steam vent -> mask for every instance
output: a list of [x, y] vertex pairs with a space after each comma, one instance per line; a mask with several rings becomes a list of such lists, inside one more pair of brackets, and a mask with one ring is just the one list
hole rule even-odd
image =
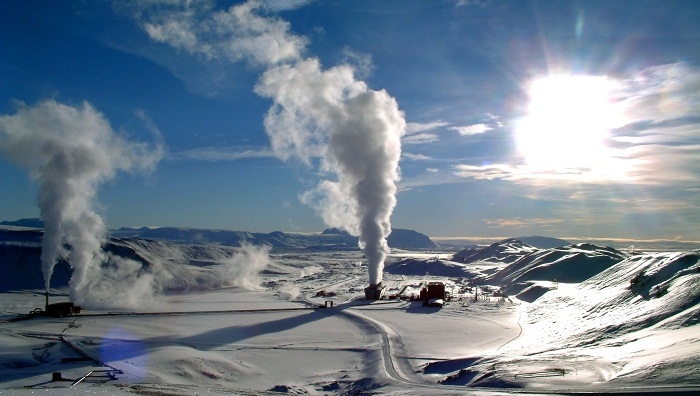
[[381, 299], [382, 296], [385, 289], [385, 286], [383, 286], [380, 281], [377, 285], [371, 285], [366, 288], [365, 289], [365, 299], [368, 300], [377, 300]]

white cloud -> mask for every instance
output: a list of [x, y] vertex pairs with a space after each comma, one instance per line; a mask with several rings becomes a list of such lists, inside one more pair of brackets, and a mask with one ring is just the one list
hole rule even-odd
[[467, 126], [456, 126], [448, 128], [450, 130], [457, 131], [460, 135], [465, 136], [474, 135], [484, 133], [493, 129], [493, 128], [485, 124], [481, 123]]
[[439, 141], [438, 135], [434, 133], [417, 133], [410, 135], [405, 135], [402, 139], [403, 144], [421, 144]]
[[690, 66], [684, 63], [676, 63], [647, 68], [633, 76], [619, 81], [621, 87], [619, 93], [620, 104], [623, 108], [625, 117], [629, 123], [641, 122], [645, 121], [655, 123], [692, 116], [698, 117], [698, 103], [700, 103], [700, 68]]
[[620, 80], [619, 105], [623, 107], [623, 114], [627, 125], [615, 131], [611, 139], [630, 176], [636, 183], [665, 185], [691, 183], [700, 177], [700, 115], [698, 105], [700, 101], [700, 68], [687, 66], [684, 62], [648, 68], [627, 79]]
[[407, 158], [413, 160], [421, 161], [422, 160], [429, 160], [433, 159], [429, 157], [422, 154], [418, 154], [408, 153], [404, 152], [403, 154], [402, 152], [402, 157]]
[[368, 77], [371, 73], [374, 68], [372, 57], [370, 54], [366, 54], [358, 52], [353, 50], [346, 46], [343, 51], [343, 63], [353, 66], [357, 78], [362, 79]]
[[234, 161], [253, 158], [274, 158], [275, 154], [270, 149], [248, 150], [241, 151], [236, 147], [204, 147], [171, 153], [168, 158], [171, 160], [197, 160], [214, 162], [219, 161]]
[[270, 10], [274, 12], [281, 11], [285, 11], [297, 9], [302, 7], [308, 4], [313, 2], [315, 0], [262, 0], [265, 8]]
[[450, 125], [450, 122], [438, 121], [428, 123], [406, 123], [406, 135], [410, 135], [422, 132], [429, 131]]
[[147, 12], [142, 10], [137, 13], [143, 28], [152, 40], [170, 45], [194, 55], [199, 55], [208, 60], [219, 59], [235, 62], [246, 60], [257, 65], [268, 66], [300, 59], [307, 43], [305, 38], [291, 34], [289, 22], [278, 18], [261, 16], [255, 13], [265, 5], [261, 2], [252, 0], [221, 11], [213, 11], [208, 3], [188, 2], [172, 7], [158, 7], [158, 12]]
[[629, 182], [633, 181], [625, 175], [621, 175], [614, 169], [609, 170], [609, 172], [584, 168], [567, 168], [555, 170], [548, 168], [544, 168], [520, 164], [501, 164], [475, 165], [459, 164], [454, 167], [454, 174], [459, 177], [468, 178], [479, 180], [503, 180], [534, 183], [555, 181], [562, 182], [595, 183], [607, 183], [613, 180], [620, 182]]
[[561, 224], [565, 220], [557, 218], [556, 219], [548, 218], [521, 218], [517, 217], [515, 218], [484, 219], [484, 222], [491, 227], [508, 229], [529, 228], [543, 228], [545, 229], [553, 225]]

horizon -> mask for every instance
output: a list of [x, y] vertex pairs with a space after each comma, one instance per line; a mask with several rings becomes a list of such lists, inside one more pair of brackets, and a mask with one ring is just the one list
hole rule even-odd
[[[700, 240], [664, 239], [631, 239], [627, 238], [572, 236], [532, 235], [518, 235], [487, 237], [477, 236], [434, 236], [421, 232], [421, 230], [405, 229], [423, 234], [439, 245], [441, 243], [449, 245], [453, 245], [463, 242], [465, 247], [469, 244], [484, 247], [505, 240], [533, 237], [564, 240], [572, 244], [585, 243], [591, 243], [595, 245], [612, 247], [616, 249], [654, 252], [691, 250], [700, 249]], [[163, 228], [240, 232], [267, 234], [274, 232], [281, 232], [289, 234], [319, 234], [331, 228], [308, 231], [288, 231], [284, 230], [262, 231], [239, 229], [160, 226], [126, 226], [115, 228], [107, 226], [107, 232], [118, 231], [123, 228], [136, 230], [144, 228], [156, 229]], [[33, 227], [2, 224], [0, 227], [5, 227], [27, 229], [38, 229]], [[30, 220], [41, 220], [37, 218], [28, 218], [30, 219], [6, 220], [0, 220], [3, 223]]]
[[[355, 231], [358, 222], [346, 219], [355, 212], [345, 189], [356, 184], [348, 178], [333, 136], [349, 136], [359, 119], [390, 120], [387, 128], [368, 131], [362, 142], [383, 132], [391, 150], [379, 169], [385, 179], [382, 211], [394, 228], [415, 230], [435, 238], [467, 238], [495, 240], [501, 235], [598, 235], [594, 237], [558, 237], [631, 243], [700, 243], [700, 152], [700, 97], [699, 3], [674, 1], [657, 4], [560, 1], [555, 3], [466, 1], [333, 3], [313, 1], [212, 1], [189, 5], [107, 2], [32, 2], [11, 0], [0, 4], [7, 23], [0, 25], [0, 43], [7, 51], [0, 65], [0, 173], [3, 182], [1, 219], [41, 217], [41, 180], [37, 168], [38, 147], [8, 146], [16, 136], [59, 132], [38, 130], [62, 120], [64, 134], [79, 142], [85, 134], [104, 144], [96, 155], [101, 173], [87, 182], [82, 203], [111, 229], [146, 223], [206, 229], [312, 232], [340, 225]], [[321, 96], [312, 90], [324, 81], [331, 89], [342, 79], [344, 92], [364, 92], [374, 103], [346, 100], [344, 111], [356, 110], [345, 124], [317, 111], [318, 102], [303, 108], [298, 95]], [[295, 93], [275, 78], [290, 70], [313, 72], [318, 77], [300, 81]], [[255, 28], [233, 18], [240, 11], [259, 24]], [[352, 166], [363, 162], [349, 155]]]

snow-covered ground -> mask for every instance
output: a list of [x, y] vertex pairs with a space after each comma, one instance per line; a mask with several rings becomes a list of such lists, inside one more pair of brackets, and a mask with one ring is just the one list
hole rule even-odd
[[[17, 321], [13, 320], [45, 304], [41, 290], [13, 290], [5, 284], [0, 305], [0, 394], [226, 394], [234, 391], [239, 394], [455, 394], [472, 391], [480, 394], [597, 392], [700, 391], [700, 252], [651, 253], [631, 256], [606, 248], [586, 244], [550, 249], [537, 249], [510, 239], [476, 251], [458, 253], [397, 251], [388, 260], [383, 281], [390, 295], [418, 293], [421, 281], [445, 281], [453, 299], [441, 307], [425, 307], [421, 302], [397, 298], [375, 301], [363, 300], [368, 276], [359, 251], [271, 253], [271, 262], [256, 280], [258, 287], [234, 286], [204, 281], [228, 255], [221, 246], [184, 247], [133, 240], [122, 243], [149, 261], [159, 261], [175, 278], [156, 301], [128, 309], [84, 309], [81, 314], [62, 318], [37, 317]], [[67, 288], [53, 290], [52, 302], [68, 301]], [[54, 372], [60, 372], [65, 381], [51, 381]], [[73, 384], [92, 370], [93, 374]], [[199, 287], [183, 287], [191, 282]]]

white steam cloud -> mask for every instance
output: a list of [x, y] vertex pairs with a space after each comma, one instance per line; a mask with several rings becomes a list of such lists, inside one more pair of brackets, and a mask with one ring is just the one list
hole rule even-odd
[[158, 9], [158, 15], [138, 9], [137, 18], [148, 19], [141, 24], [152, 39], [209, 59], [244, 60], [267, 69], [256, 86], [255, 92], [275, 102], [265, 118], [265, 126], [275, 154], [282, 159], [296, 157], [311, 165], [311, 158], [321, 158], [321, 168], [329, 177], [304, 196], [307, 202], [314, 203], [328, 225], [344, 229], [357, 236], [368, 261], [370, 285], [381, 283], [384, 260], [388, 249], [386, 238], [391, 231], [390, 218], [396, 203], [396, 183], [399, 179], [400, 140], [405, 132], [405, 119], [395, 100], [384, 91], [370, 90], [365, 83], [356, 79], [354, 70], [349, 64], [323, 70], [317, 58], [301, 59], [306, 40], [291, 33], [289, 23], [278, 18], [261, 16], [265, 6], [259, 1], [252, 0], [224, 11], [213, 11], [209, 5], [186, 3], [178, 8]]
[[267, 245], [254, 245], [247, 243], [243, 243], [240, 250], [230, 258], [219, 265], [214, 270], [218, 280], [222, 285], [231, 286], [237, 286], [249, 290], [256, 290], [260, 288], [261, 279], [259, 273], [272, 263], [269, 254], [271, 246]]
[[82, 277], [86, 280], [81, 287], [76, 297], [71, 296], [75, 301], [93, 308], [121, 308], [142, 309], [156, 304], [164, 285], [173, 278], [172, 274], [156, 263], [152, 263], [146, 269], [141, 262], [109, 253], [103, 256], [104, 261], [98, 265], [92, 266]]
[[308, 162], [313, 156], [322, 158], [322, 169], [338, 179], [322, 181], [314, 192], [305, 195], [306, 200], [315, 201], [313, 196], [320, 193], [319, 208], [325, 222], [330, 226], [342, 228], [358, 237], [368, 263], [370, 284], [376, 285], [382, 281], [383, 265], [388, 249], [386, 238], [391, 232], [390, 217], [396, 204], [396, 183], [399, 179], [398, 165], [401, 153], [401, 138], [405, 130], [405, 119], [395, 100], [384, 91], [372, 91], [363, 82], [355, 80], [352, 68], [343, 65], [323, 71], [317, 59], [308, 59], [293, 65], [284, 65], [268, 70], [261, 78], [256, 88], [258, 94], [272, 98], [275, 103], [265, 118], [265, 126], [275, 152], [282, 158], [297, 156]]
[[299, 299], [302, 295], [301, 289], [297, 286], [287, 284], [280, 286], [277, 290], [281, 297], [289, 301], [295, 301]]
[[[0, 152], [11, 160], [29, 171], [32, 178], [38, 182], [38, 205], [45, 224], [41, 258], [46, 290], [50, 289], [50, 281], [55, 262], [65, 253], [73, 270], [70, 283], [71, 299], [80, 305], [94, 298], [98, 299], [103, 290], [105, 276], [124, 275], [124, 267], [117, 272], [120, 263], [101, 249], [106, 237], [106, 227], [101, 217], [93, 209], [96, 193], [100, 184], [114, 177], [117, 172], [153, 168], [163, 154], [163, 147], [159, 144], [154, 145], [138, 142], [130, 142], [115, 134], [106, 118], [86, 102], [76, 107], [59, 103], [53, 100], [46, 100], [32, 107], [20, 103], [15, 115], [0, 116]], [[138, 287], [141, 282], [150, 282], [145, 278], [137, 282], [123, 283]], [[63, 244], [69, 244], [72, 249], [64, 253]]]

